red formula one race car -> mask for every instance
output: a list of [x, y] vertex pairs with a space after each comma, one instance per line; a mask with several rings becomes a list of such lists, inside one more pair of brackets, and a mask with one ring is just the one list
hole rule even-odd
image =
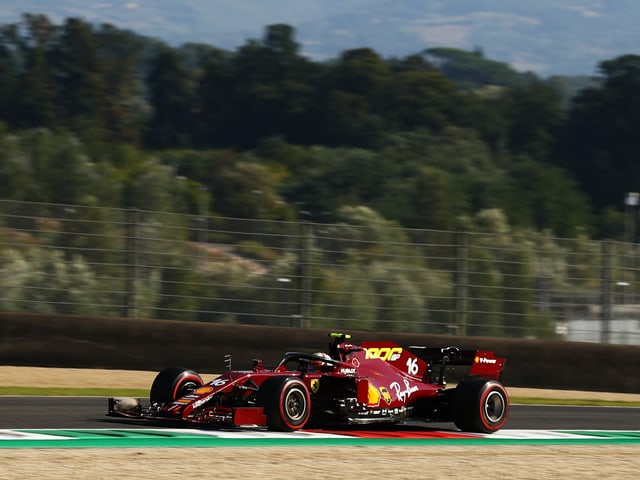
[[[266, 367], [261, 360], [255, 360], [251, 371], [228, 371], [207, 383], [194, 371], [180, 368], [166, 368], [156, 376], [150, 391], [150, 405], [143, 407], [139, 399], [123, 398], [109, 398], [108, 415], [122, 417], [181, 422], [192, 424], [213, 424], [221, 427], [254, 425], [265, 426], [270, 430], [291, 431], [303, 428], [380, 423], [403, 423], [409, 420], [452, 422], [463, 431], [489, 433], [499, 430], [507, 421], [509, 405], [508, 395], [500, 380], [505, 360], [488, 351], [461, 350], [456, 347], [437, 348], [417, 347], [404, 348], [390, 342], [367, 342], [357, 345], [349, 342], [350, 335], [332, 333], [333, 340], [327, 353], [288, 352], [276, 367]], [[446, 388], [445, 373], [456, 366], [470, 366], [468, 373], [454, 388]]]

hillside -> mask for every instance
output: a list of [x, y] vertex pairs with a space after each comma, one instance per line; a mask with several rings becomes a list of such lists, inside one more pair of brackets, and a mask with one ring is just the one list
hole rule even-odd
[[189, 42], [201, 42], [232, 50], [251, 38], [259, 38], [266, 24], [286, 23], [296, 28], [305, 55], [317, 60], [337, 56], [342, 50], [367, 46], [386, 56], [404, 56], [433, 47], [451, 47], [469, 50], [480, 46], [488, 57], [508, 63], [520, 71], [534, 71], [542, 75], [591, 75], [600, 61], [623, 54], [637, 52], [637, 20], [640, 16], [640, 2], [625, 0], [576, 0], [569, 3], [544, 0], [533, 2], [494, 0], [451, 0], [444, 2], [401, 0], [390, 2], [386, 0], [326, 0], [322, 2], [307, 0], [279, 0], [276, 5], [258, 0], [245, 0], [241, 2], [186, 0], [179, 2], [164, 0], [113, 1], [88, 3], [80, 0], [5, 0], [0, 8], [0, 23], [15, 22], [23, 12], [48, 14], [56, 22], [71, 16], [97, 23], [109, 23], [144, 34], [160, 38], [174, 45]]

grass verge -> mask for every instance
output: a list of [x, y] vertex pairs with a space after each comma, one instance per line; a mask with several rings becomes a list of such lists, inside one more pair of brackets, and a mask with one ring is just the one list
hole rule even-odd
[[116, 397], [146, 397], [150, 394], [148, 389], [120, 389], [98, 388], [60, 388], [38, 387], [0, 387], [0, 395], [25, 396], [93, 396]]

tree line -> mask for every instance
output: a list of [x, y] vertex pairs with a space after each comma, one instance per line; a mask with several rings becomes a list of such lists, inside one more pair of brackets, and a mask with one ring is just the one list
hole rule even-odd
[[6, 199], [143, 208], [190, 213], [286, 220], [304, 216], [328, 223], [342, 205], [365, 205], [404, 228], [461, 229], [478, 211], [502, 209], [512, 228], [532, 229], [569, 237], [624, 238], [623, 202], [626, 192], [639, 190], [640, 56], [624, 55], [601, 63], [598, 78], [575, 92], [566, 78], [543, 79], [486, 58], [481, 50], [430, 49], [401, 58], [384, 59], [370, 48], [355, 48], [327, 61], [313, 61], [301, 55], [293, 27], [281, 24], [267, 27], [262, 39], [251, 39], [233, 52], [200, 43], [177, 47], [109, 25], [94, 25], [73, 17], [56, 25], [45, 16], [28, 14], [19, 22], [0, 27], [0, 186]]

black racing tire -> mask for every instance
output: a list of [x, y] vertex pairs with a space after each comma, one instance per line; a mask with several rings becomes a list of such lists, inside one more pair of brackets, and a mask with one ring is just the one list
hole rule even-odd
[[194, 371], [180, 367], [167, 368], [158, 373], [153, 382], [150, 392], [150, 402], [160, 404], [171, 402], [186, 395], [199, 387], [204, 383], [199, 374]]
[[485, 433], [494, 433], [503, 427], [508, 419], [509, 403], [508, 395], [502, 384], [494, 380], [473, 376], [462, 380], [455, 389], [453, 405], [454, 422], [459, 429], [463, 431]]
[[311, 400], [309, 391], [303, 381], [296, 377], [279, 376], [266, 379], [261, 385], [258, 394], [258, 402], [263, 406], [267, 420], [267, 426], [269, 430], [282, 431], [294, 431], [303, 428], [309, 419], [311, 411]]

